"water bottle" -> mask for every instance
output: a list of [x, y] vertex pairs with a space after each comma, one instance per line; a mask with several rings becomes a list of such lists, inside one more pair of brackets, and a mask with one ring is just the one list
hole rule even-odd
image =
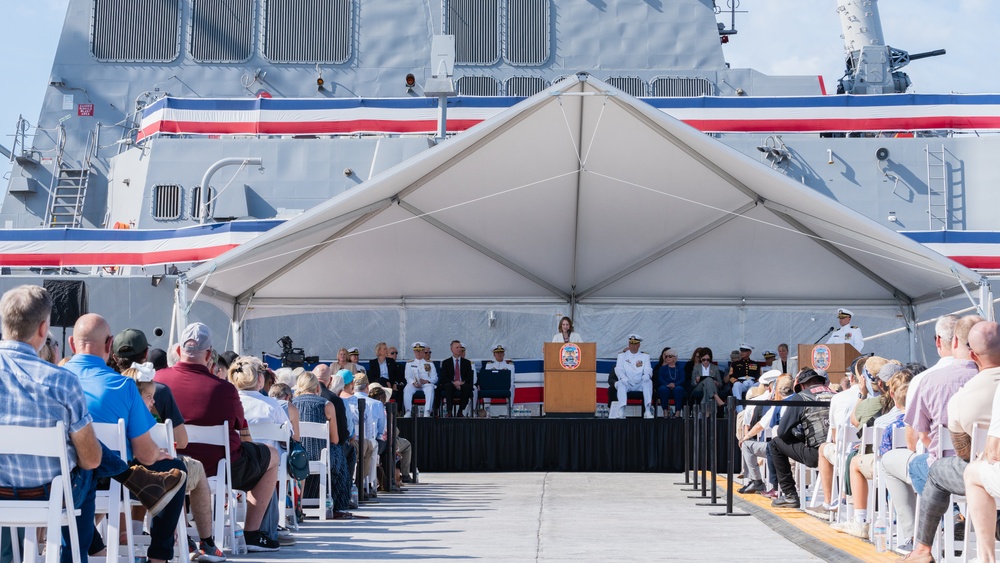
[[351, 488], [350, 497], [350, 501], [351, 507], [355, 509], [359, 507], [359, 492], [357, 487], [355, 483], [352, 483]]
[[874, 541], [877, 552], [885, 552], [887, 548], [887, 529], [885, 517], [880, 514], [875, 522]]
[[325, 501], [325, 511], [327, 519], [332, 519], [334, 516], [334, 512], [332, 500], [332, 497], [328, 494]]
[[232, 550], [233, 555], [245, 555], [248, 551], [243, 529], [237, 525], [234, 534], [235, 536], [234, 543]]

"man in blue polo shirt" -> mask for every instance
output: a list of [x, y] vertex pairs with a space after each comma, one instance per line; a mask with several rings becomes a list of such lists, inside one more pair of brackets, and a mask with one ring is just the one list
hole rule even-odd
[[[88, 408], [95, 422], [116, 424], [120, 418], [125, 421], [127, 444], [127, 457], [155, 471], [167, 472], [176, 470], [186, 476], [184, 462], [173, 458], [155, 443], [149, 432], [155, 425], [155, 421], [146, 406], [134, 381], [119, 374], [106, 365], [113, 344], [110, 327], [104, 318], [96, 314], [88, 314], [80, 317], [68, 342], [75, 355], [64, 367], [78, 376], [86, 398]], [[150, 533], [150, 545], [147, 552], [148, 561], [156, 563], [173, 559], [174, 531], [183, 508], [184, 494], [175, 494], [183, 489], [186, 480], [182, 478], [168, 491], [166, 505], [153, 517]], [[119, 541], [116, 537], [109, 541]]]

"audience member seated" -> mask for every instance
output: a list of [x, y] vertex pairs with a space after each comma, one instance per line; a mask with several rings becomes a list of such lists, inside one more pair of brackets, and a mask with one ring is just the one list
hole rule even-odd
[[[800, 501], [790, 463], [791, 459], [812, 468], [817, 467], [819, 446], [824, 442], [828, 433], [829, 406], [789, 407], [781, 414], [777, 432], [768, 446], [782, 495], [772, 501], [772, 507], [799, 508]], [[798, 374], [797, 384], [801, 385], [801, 391], [792, 396], [790, 400], [819, 401], [829, 401], [833, 393], [828, 386], [825, 374], [821, 374], [808, 367]]]
[[[172, 473], [181, 476], [169, 493], [173, 496], [152, 519], [147, 557], [150, 562], [158, 563], [172, 559], [174, 554], [174, 534], [184, 503], [184, 496], [175, 494], [183, 488], [186, 476], [184, 463], [172, 457], [155, 443], [149, 432], [156, 424], [134, 382], [111, 369], [107, 364], [113, 342], [110, 327], [102, 316], [91, 313], [79, 317], [68, 342], [74, 354], [65, 368], [77, 375], [83, 388], [89, 410], [95, 422], [117, 424], [120, 418], [125, 421], [128, 459], [155, 471]], [[119, 538], [108, 538], [110, 542]]]
[[[165, 384], [170, 388], [188, 424], [214, 427], [228, 421], [230, 430], [230, 460], [234, 489], [247, 491], [248, 504], [245, 521], [245, 540], [249, 551], [276, 551], [279, 547], [278, 542], [261, 532], [262, 521], [277, 481], [277, 465], [279, 458], [274, 448], [252, 442], [237, 391], [229, 382], [217, 379], [208, 369], [212, 354], [211, 332], [203, 323], [191, 323], [182, 332], [177, 352], [181, 360], [172, 367], [157, 372], [155, 380]], [[191, 444], [180, 452], [200, 460], [209, 476], [214, 476], [223, 453], [221, 448], [200, 444]]]
[[[775, 423], [779, 416], [778, 412], [786, 407], [749, 406], [744, 411], [744, 419], [747, 423], [748, 428], [739, 442], [743, 460], [746, 483], [738, 492], [744, 494], [767, 491], [769, 487], [763, 482], [759, 460], [766, 460], [767, 446], [772, 438]], [[793, 394], [793, 381], [791, 376], [781, 375], [775, 369], [762, 375], [760, 382], [768, 386], [768, 391], [756, 397], [756, 400], [783, 400]]]
[[835, 394], [831, 400], [829, 414], [829, 440], [820, 446], [820, 455], [818, 459], [818, 467], [824, 498], [823, 504], [812, 507], [807, 507], [806, 511], [822, 517], [827, 517], [832, 510], [830, 494], [832, 489], [834, 466], [837, 462], [837, 448], [838, 432], [850, 426], [852, 413], [859, 400], [859, 393], [854, 374], [853, 370], [845, 374], [841, 384], [846, 388]]
[[[756, 362], [749, 358], [754, 348], [747, 344], [741, 344], [739, 350], [740, 357], [729, 365], [728, 380], [732, 387], [732, 395], [738, 400], [742, 400], [746, 391], [755, 386], [760, 375], [760, 369]], [[737, 412], [743, 411], [743, 405], [737, 405]]]
[[[897, 512], [898, 538], [912, 538], [900, 546], [905, 552], [912, 549], [916, 496], [923, 491], [929, 465], [936, 460], [935, 451], [939, 440], [938, 429], [948, 422], [947, 403], [957, 390], [978, 373], [978, 368], [971, 358], [968, 343], [969, 334], [973, 325], [982, 320], [979, 316], [969, 315], [961, 318], [956, 324], [952, 341], [953, 361], [922, 380], [912, 402], [908, 401], [904, 419], [907, 426], [907, 449], [898, 449], [887, 452], [881, 459], [887, 489], [892, 497]], [[917, 438], [923, 443], [927, 451], [922, 454], [915, 454]], [[943, 452], [952, 456], [954, 452]]]
[[[919, 524], [916, 530], [916, 542], [908, 560], [917, 561], [931, 561], [931, 547], [942, 518], [947, 510], [952, 510], [951, 495], [966, 495], [966, 489], [964, 476], [970, 460], [971, 440], [976, 425], [990, 427], [1000, 381], [1000, 326], [995, 322], [983, 322], [973, 325], [968, 338], [972, 359], [981, 371], [953, 395], [948, 403], [948, 427], [956, 455], [937, 460], [929, 468], [927, 482], [921, 495]], [[982, 561], [984, 554], [980, 543], [979, 557]]]

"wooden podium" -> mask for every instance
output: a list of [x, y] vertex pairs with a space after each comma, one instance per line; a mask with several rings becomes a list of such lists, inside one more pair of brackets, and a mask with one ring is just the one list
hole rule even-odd
[[844, 375], [850, 368], [853, 361], [862, 354], [851, 345], [846, 343], [839, 344], [817, 344], [813, 345], [805, 344], [798, 344], [798, 364], [800, 369], [810, 367], [819, 371], [825, 371], [828, 375], [831, 383], [839, 384]]
[[556, 343], [546, 342], [543, 349], [544, 367], [544, 411], [546, 415], [567, 416], [594, 416], [596, 407], [596, 343]]

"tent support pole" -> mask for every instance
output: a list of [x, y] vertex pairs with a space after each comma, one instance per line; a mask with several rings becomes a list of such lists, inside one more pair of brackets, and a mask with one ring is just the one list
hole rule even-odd
[[188, 280], [182, 275], [178, 281], [175, 301], [176, 313], [177, 335], [179, 339], [179, 333], [188, 325], [188, 314], [190, 306], [187, 299]]
[[979, 295], [979, 308], [981, 312], [980, 315], [988, 321], [993, 321], [995, 318], [993, 307], [993, 303], [991, 287], [989, 281], [985, 277], [980, 280]]

